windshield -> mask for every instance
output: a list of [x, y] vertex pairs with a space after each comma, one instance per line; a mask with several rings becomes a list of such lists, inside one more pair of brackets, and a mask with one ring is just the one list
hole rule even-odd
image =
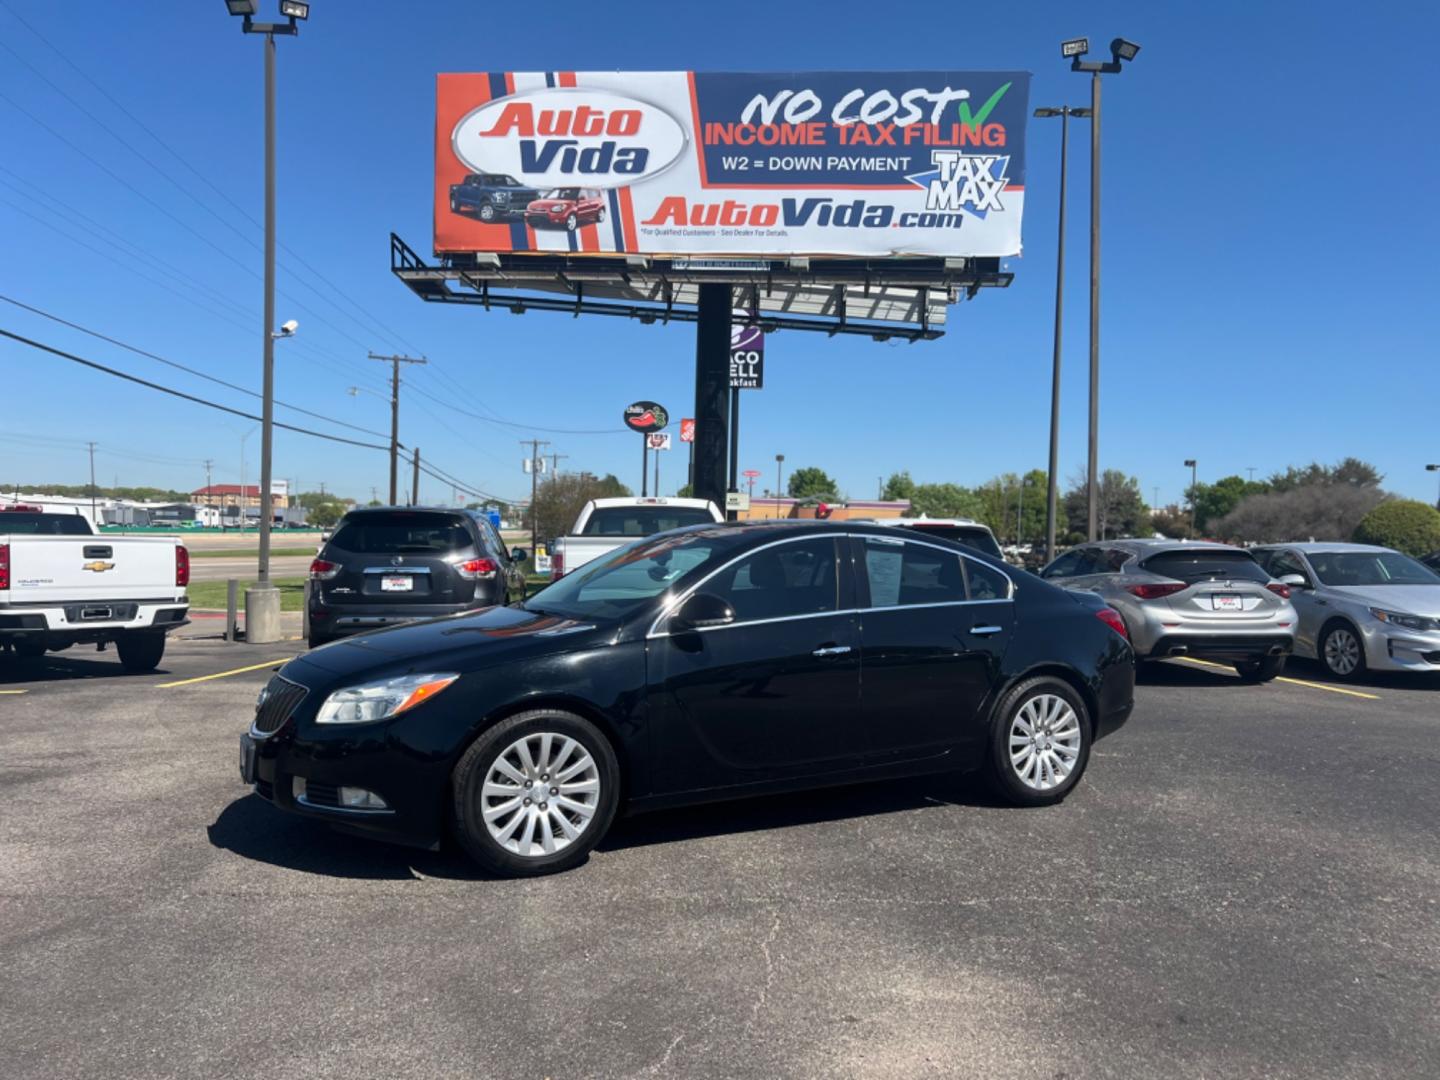
[[625, 506], [598, 508], [593, 511], [582, 532], [586, 536], [644, 537], [679, 527], [714, 522], [713, 515], [705, 508], [649, 505], [651, 506]]
[[343, 521], [328, 545], [354, 554], [445, 553], [472, 546], [472, 540], [461, 522], [452, 515], [429, 512], [398, 511], [393, 514], [369, 514]]
[[987, 529], [980, 527], [949, 524], [917, 524], [910, 526], [914, 531], [953, 541], [997, 558], [1003, 558], [1002, 553], [992, 534]]
[[1323, 584], [1335, 586], [1440, 585], [1440, 575], [1413, 559], [1397, 552], [1321, 552], [1307, 556], [1319, 579]]
[[1269, 582], [1270, 576], [1246, 551], [1201, 551], [1177, 550], [1157, 554], [1145, 560], [1141, 565], [1145, 570], [1158, 575], [1189, 582], [1218, 579]]
[[617, 618], [625, 616], [666, 591], [690, 573], [709, 561], [720, 541], [712, 535], [686, 533], [630, 543], [544, 588], [522, 605], [528, 610], [581, 619]]
[[582, 197], [579, 189], [573, 188], [558, 188], [549, 190], [546, 194], [546, 198], [561, 200], [578, 200]]
[[54, 514], [15, 512], [0, 513], [0, 533], [19, 535], [91, 535], [92, 531], [84, 517], [76, 514]]

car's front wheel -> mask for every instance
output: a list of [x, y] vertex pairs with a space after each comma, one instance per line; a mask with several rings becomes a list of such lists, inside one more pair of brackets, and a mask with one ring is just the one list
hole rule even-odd
[[999, 706], [991, 740], [991, 775], [996, 789], [1009, 802], [1023, 806], [1041, 806], [1061, 801], [1077, 784], [1087, 765], [1091, 738], [1091, 725], [1085, 703], [1071, 685], [1053, 676], [1039, 676], [1022, 681], [1005, 695]]
[[478, 212], [480, 220], [488, 223], [494, 221], [496, 215], [496, 211], [493, 205], [487, 202], [480, 205]]
[[565, 711], [542, 709], [511, 716], [483, 733], [462, 757], [454, 772], [452, 818], [455, 834], [465, 851], [486, 870], [508, 876], [533, 876], [567, 870], [583, 862], [609, 828], [618, 805], [619, 766], [609, 740], [589, 721]]
[[1321, 660], [1329, 674], [1340, 680], [1353, 680], [1363, 675], [1366, 665], [1364, 648], [1358, 632], [1349, 624], [1344, 622], [1334, 622], [1322, 634], [1319, 652]]
[[1280, 675], [1284, 668], [1286, 661], [1286, 656], [1267, 656], [1257, 661], [1241, 662], [1235, 664], [1236, 669], [1242, 681], [1249, 683], [1263, 683], [1271, 681]]
[[569, 213], [565, 219], [565, 228], [570, 232], [576, 231], [578, 224], [578, 219], [575, 213]]

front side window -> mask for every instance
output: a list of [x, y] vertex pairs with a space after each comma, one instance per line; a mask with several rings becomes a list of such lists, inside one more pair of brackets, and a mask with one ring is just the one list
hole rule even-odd
[[1309, 580], [1309, 575], [1300, 560], [1293, 553], [1281, 551], [1270, 552], [1267, 560], [1262, 560], [1271, 575], [1277, 578], [1287, 575], [1299, 575]]
[[701, 586], [701, 591], [719, 596], [729, 602], [735, 612], [737, 623], [833, 612], [838, 609], [838, 578], [834, 539], [825, 537], [762, 548], [729, 567]]
[[869, 585], [871, 606], [876, 608], [928, 604], [961, 602], [967, 599], [960, 555], [917, 544], [888, 542], [867, 538], [865, 545], [865, 569]]
[[1077, 575], [1081, 560], [1082, 554], [1079, 550], [1073, 550], [1060, 556], [1049, 565], [1042, 573], [1043, 578], [1063, 578]]

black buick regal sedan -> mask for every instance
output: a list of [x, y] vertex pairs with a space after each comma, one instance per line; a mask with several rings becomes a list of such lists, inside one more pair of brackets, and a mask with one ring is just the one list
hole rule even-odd
[[953, 770], [984, 769], [1004, 798], [1022, 807], [1058, 802], [1080, 781], [1093, 740], [1120, 727], [1132, 708], [1135, 662], [1117, 614], [958, 544], [855, 523], [775, 523], [692, 526], [637, 541], [511, 607], [496, 607], [362, 635], [317, 649], [288, 663], [266, 686], [241, 746], [241, 778], [280, 808], [401, 842], [431, 847], [449, 831], [472, 857], [493, 872], [529, 876], [574, 867], [602, 839], [618, 812]]

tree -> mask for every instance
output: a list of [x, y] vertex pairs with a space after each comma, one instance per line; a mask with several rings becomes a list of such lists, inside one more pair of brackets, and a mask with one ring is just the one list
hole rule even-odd
[[1216, 538], [1241, 543], [1267, 543], [1314, 540], [1323, 541], [1344, 541], [1351, 537], [1361, 520], [1386, 497], [1378, 487], [1320, 482], [1257, 495], [1245, 499], [1229, 514], [1213, 523], [1209, 531]]
[[1192, 537], [1189, 511], [1175, 503], [1166, 507], [1152, 510], [1151, 517], [1151, 529], [1170, 539], [1188, 539]]
[[337, 501], [328, 501], [307, 508], [307, 520], [308, 524], [322, 528], [329, 528], [336, 524], [345, 511], [345, 506]]
[[913, 500], [917, 486], [911, 477], [909, 470], [891, 474], [883, 488], [881, 498], [888, 501], [898, 501]]
[[976, 517], [983, 508], [973, 491], [953, 483], [914, 484], [910, 497], [910, 516], [943, 517]]
[[631, 492], [613, 475], [598, 478], [589, 473], [550, 474], [536, 490], [535, 511], [538, 539], [542, 541], [565, 535], [569, 532], [585, 503], [592, 499], [630, 496]]
[[823, 470], [817, 467], [802, 467], [793, 471], [790, 476], [788, 486], [789, 495], [794, 498], [836, 498], [838, 494], [837, 485]]
[[1186, 498], [1195, 506], [1195, 527], [1203, 535], [1210, 524], [1234, 510], [1244, 498], [1271, 490], [1268, 483], [1248, 480], [1233, 474], [1209, 484], [1200, 483], [1186, 489]]
[[1330, 484], [1342, 484], [1359, 488], [1378, 488], [1384, 478], [1371, 464], [1349, 456], [1331, 468], [1316, 462], [1302, 468], [1290, 466], [1282, 473], [1272, 474], [1267, 484], [1273, 491], [1284, 492], [1301, 487]]
[[627, 497], [633, 496], [633, 491], [619, 480], [613, 473], [608, 473], [596, 482], [596, 490], [600, 493], [593, 497], [600, 498]]
[[1440, 549], [1440, 512], [1426, 503], [1409, 500], [1392, 499], [1381, 503], [1362, 518], [1354, 532], [1354, 541], [1391, 548], [1416, 557], [1427, 555]]
[[[1149, 510], [1141, 495], [1138, 480], [1118, 470], [1105, 470], [1100, 478], [1099, 489], [1098, 526], [1101, 539], [1148, 536], [1152, 531]], [[1088, 534], [1088, 481], [1086, 471], [1080, 470], [1072, 478], [1072, 487], [1065, 493], [1063, 501], [1065, 517], [1069, 527], [1068, 543], [1082, 542]]]

